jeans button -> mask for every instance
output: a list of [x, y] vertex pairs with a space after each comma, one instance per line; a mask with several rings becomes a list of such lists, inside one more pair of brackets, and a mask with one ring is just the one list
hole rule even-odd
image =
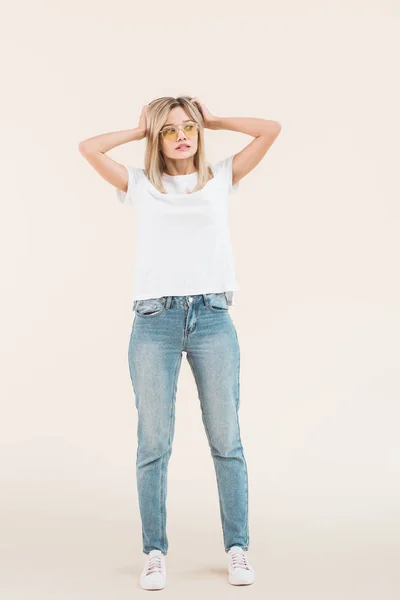
[[192, 296], [191, 298], [190, 296], [188, 299], [189, 302], [192, 302], [193, 300]]

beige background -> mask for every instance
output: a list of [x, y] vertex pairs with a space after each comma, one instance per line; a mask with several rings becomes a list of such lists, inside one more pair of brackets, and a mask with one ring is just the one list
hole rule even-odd
[[[396, 598], [400, 591], [395, 565], [399, 547], [399, 458], [398, 437], [400, 378], [399, 194], [398, 177], [400, 121], [398, 111], [399, 2], [375, 1], [245, 3], [241, 7], [215, 2], [138, 5], [131, 2], [81, 1], [10, 4], [2, 21], [2, 94], [1, 357], [2, 373], [0, 591], [3, 598], [79, 599], [131, 598], [141, 593], [137, 578], [144, 563], [135, 476], [137, 418], [127, 361], [134, 262], [133, 211], [118, 203], [114, 189], [97, 174], [77, 151], [79, 141], [100, 133], [137, 127], [142, 105], [161, 95], [195, 94], [218, 116], [253, 116], [277, 120], [283, 125], [279, 138], [256, 169], [240, 182], [240, 191], [230, 196], [230, 222], [240, 291], [231, 310], [241, 344], [241, 432], [249, 474], [249, 558], [258, 575], [254, 585], [239, 591], [228, 584], [214, 468], [202, 423], [195, 383], [184, 355], [178, 387], [175, 437], [168, 478], [168, 584], [163, 596], [199, 598], [214, 592], [221, 599], [237, 593], [259, 598], [317, 600]], [[222, 159], [252, 141], [248, 135], [228, 131], [206, 131], [208, 159]], [[109, 155], [124, 163], [143, 167], [143, 140], [115, 148]]]

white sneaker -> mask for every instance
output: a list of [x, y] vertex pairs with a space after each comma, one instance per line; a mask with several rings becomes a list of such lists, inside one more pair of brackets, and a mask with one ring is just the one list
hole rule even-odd
[[140, 586], [144, 589], [150, 590], [163, 589], [166, 585], [166, 563], [165, 556], [159, 549], [153, 549], [147, 556], [146, 564], [145, 565], [140, 576]]
[[229, 583], [236, 585], [246, 585], [254, 583], [255, 579], [255, 571], [248, 561], [246, 553], [240, 546], [233, 546], [228, 550], [229, 562], [228, 570], [229, 572]]

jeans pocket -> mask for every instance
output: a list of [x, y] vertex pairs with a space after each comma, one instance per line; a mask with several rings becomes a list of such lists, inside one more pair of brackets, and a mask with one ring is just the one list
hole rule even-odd
[[154, 298], [150, 299], [137, 300], [135, 304], [135, 310], [137, 315], [144, 318], [155, 317], [161, 315], [165, 309], [165, 298]]
[[208, 294], [209, 300], [207, 306], [211, 311], [216, 312], [227, 312], [229, 309], [229, 307], [225, 293], [221, 292], [222, 293], [216, 293]]

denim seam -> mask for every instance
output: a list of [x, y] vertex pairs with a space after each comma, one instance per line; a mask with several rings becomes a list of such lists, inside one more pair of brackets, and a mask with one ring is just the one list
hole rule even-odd
[[[210, 310], [215, 313], [222, 312], [229, 312], [229, 307], [225, 293], [221, 292], [223, 293], [217, 293], [213, 294], [209, 297], [207, 298], [206, 307]], [[225, 307], [219, 307], [215, 308], [212, 306], [212, 295], [219, 295], [223, 294], [225, 299], [226, 305]]]
[[[235, 334], [238, 344], [238, 353], [237, 376], [237, 408], [236, 415], [237, 423], [240, 439], [241, 440], [240, 428], [239, 419], [238, 413], [240, 404], [240, 363], [241, 355], [240, 344], [238, 338], [237, 331], [234, 325], [234, 330]], [[249, 510], [248, 493], [248, 474], [247, 465], [243, 450], [243, 446], [241, 442], [240, 442], [242, 458], [245, 466], [246, 474], [246, 523], [245, 527], [246, 535], [246, 539], [245, 546], [242, 548], [247, 551], [248, 550], [249, 540], [248, 515]]]
[[[159, 302], [161, 305], [161, 309], [159, 309], [148, 314], [140, 314], [136, 306], [136, 313], [139, 317], [144, 318], [150, 318], [160, 316], [165, 311], [166, 307], [165, 303], [161, 302]], [[138, 301], [141, 302], [146, 302], [146, 300], [142, 301]], [[150, 301], [154, 302], [154, 299]]]
[[229, 311], [229, 308], [220, 307], [216, 308], [211, 306], [212, 305], [208, 305], [209, 310], [210, 310], [215, 313], [225, 313]]
[[161, 488], [160, 505], [161, 511], [162, 533], [162, 544], [166, 555], [166, 531], [164, 526], [165, 516], [163, 509], [164, 502], [166, 502], [166, 497], [163, 497], [164, 483], [165, 478], [164, 467], [165, 458], [170, 450], [171, 444], [171, 434], [173, 422], [173, 415], [175, 391], [178, 369], [181, 359], [181, 355], [179, 355], [175, 367], [172, 389], [171, 400], [171, 406], [169, 418], [169, 424], [168, 447], [168, 452], [163, 455], [161, 466]]
[[[218, 479], [217, 473], [215, 472], [218, 491], [218, 495], [222, 525], [223, 533], [225, 536], [225, 522], [223, 509], [221, 501], [221, 492], [219, 484]], [[210, 449], [212, 455], [212, 448], [211, 439], [207, 425], [205, 417], [204, 419], [203, 408], [202, 410], [203, 422], [209, 443]], [[200, 389], [195, 368], [188, 355], [187, 356], [188, 361], [192, 368], [196, 383], [199, 391]], [[201, 399], [199, 397], [201, 405], [202, 407]], [[215, 471], [215, 464], [214, 469]]]

